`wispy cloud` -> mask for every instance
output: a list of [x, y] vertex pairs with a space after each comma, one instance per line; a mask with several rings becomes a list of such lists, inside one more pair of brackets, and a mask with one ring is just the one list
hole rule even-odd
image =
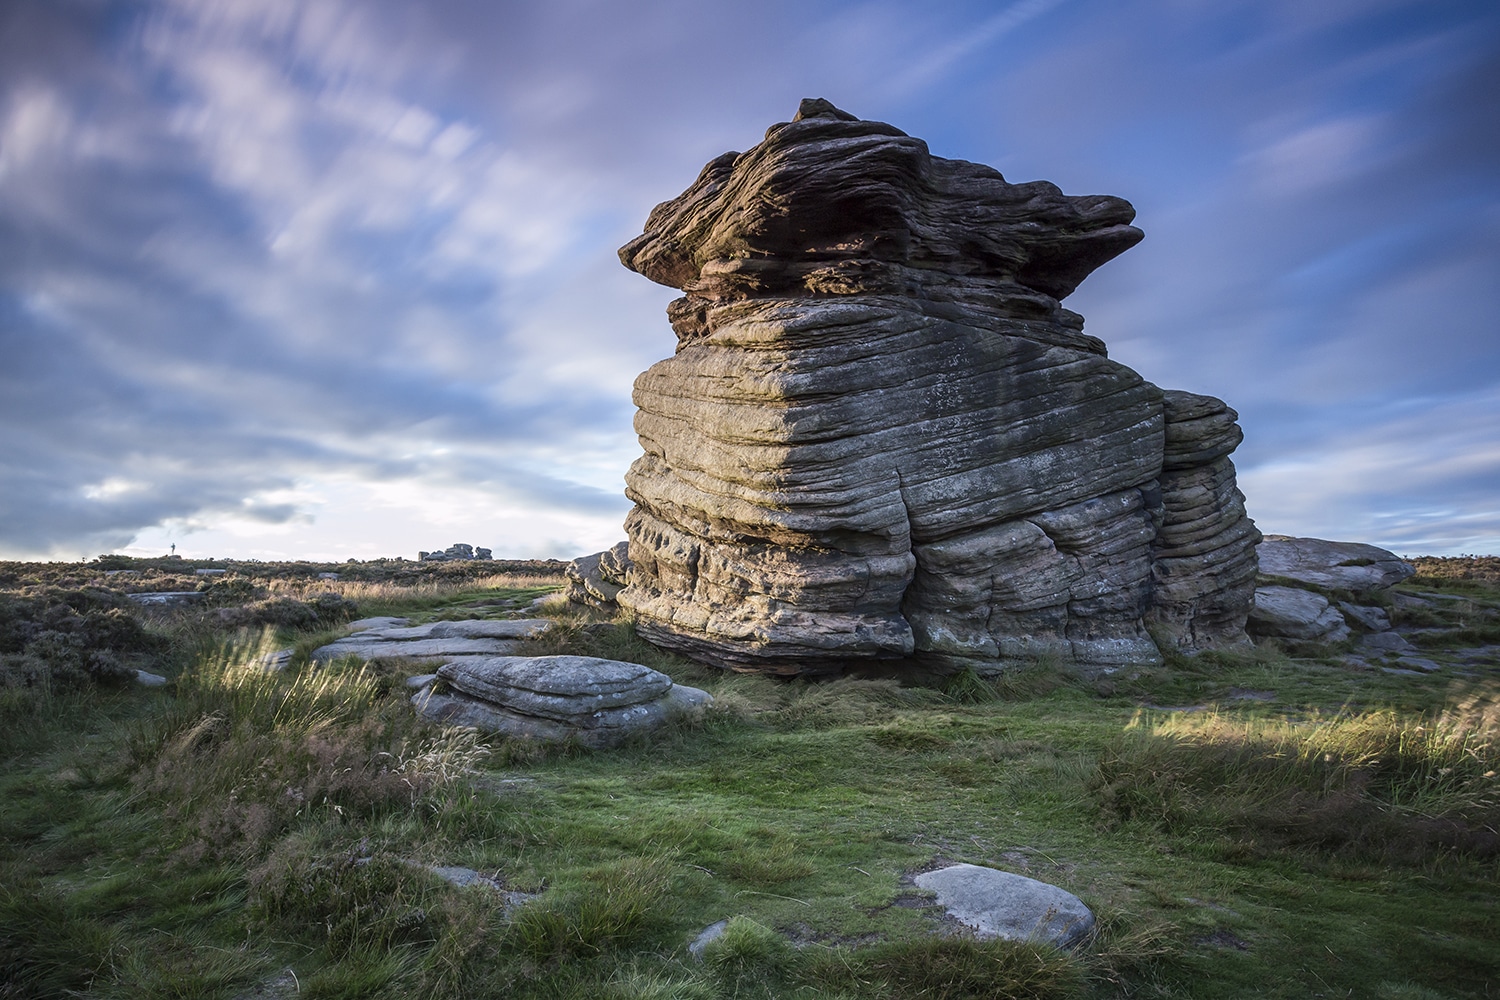
[[1016, 179], [1048, 177], [1073, 192], [1112, 191], [1135, 201], [1148, 241], [1090, 279], [1073, 301], [1116, 355], [1159, 383], [1221, 394], [1240, 410], [1248, 436], [1240, 456], [1253, 513], [1270, 527], [1468, 550], [1491, 538], [1500, 291], [1500, 111], [1486, 97], [1500, 86], [1500, 13], [1474, 3], [1211, 4], [1145, 8], [1053, 0], [918, 9], [881, 0], [707, 8], [679, 0], [634, 9], [596, 0], [537, 5], [267, 0], [169, 0], [147, 5], [13, 0], [0, 13], [0, 555], [70, 555], [179, 540], [258, 555], [378, 555], [463, 540], [526, 554], [567, 555], [620, 537], [622, 472], [638, 450], [630, 425], [632, 377], [676, 346], [661, 309], [672, 294], [620, 269], [613, 255], [656, 202], [677, 194], [710, 156], [749, 145], [803, 96], [823, 95], [931, 140], [935, 153], [992, 161]]

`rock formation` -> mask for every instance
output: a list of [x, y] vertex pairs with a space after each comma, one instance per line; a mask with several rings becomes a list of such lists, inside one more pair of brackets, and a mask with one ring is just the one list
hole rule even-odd
[[628, 554], [628, 541], [623, 541], [602, 552], [580, 557], [571, 561], [564, 572], [568, 582], [563, 594], [569, 602], [605, 610], [617, 608], [617, 595], [627, 584], [631, 566]]
[[468, 726], [517, 738], [556, 742], [572, 739], [586, 746], [598, 748], [616, 746], [633, 733], [658, 728], [676, 713], [696, 711], [711, 703], [710, 695], [698, 689], [674, 684], [667, 675], [638, 664], [582, 656], [558, 655], [533, 657], [513, 656], [458, 660], [440, 666], [435, 677], [450, 688], [440, 693], [427, 685], [411, 698], [420, 715], [435, 721]]
[[490, 549], [481, 547], [476, 548], [466, 543], [456, 543], [444, 550], [434, 551], [419, 551], [418, 561], [438, 561], [489, 560], [493, 557]]
[[[1388, 611], [1370, 601], [1379, 601], [1379, 593], [1415, 574], [1415, 568], [1387, 550], [1367, 544], [1273, 535], [1266, 537], [1258, 547], [1260, 580], [1247, 626], [1255, 638], [1332, 643], [1347, 641], [1355, 630], [1365, 633], [1360, 645], [1369, 653], [1394, 655], [1412, 651], [1412, 647], [1392, 632]], [[1340, 592], [1349, 594], [1361, 601], [1333, 600]]]
[[627, 474], [630, 580], [617, 597], [649, 640], [719, 666], [793, 673], [835, 670], [857, 661], [915, 656], [943, 668], [998, 669], [1046, 655], [1093, 670], [1158, 659], [1148, 627], [1185, 651], [1244, 641], [1259, 536], [1246, 516], [1228, 455], [1241, 439], [1234, 412], [1212, 397], [1164, 392], [1116, 362], [1061, 302], [1094, 269], [1141, 240], [1129, 202], [1109, 196], [1070, 197], [1046, 182], [1011, 184], [990, 167], [931, 156], [925, 143], [883, 123], [859, 120], [822, 100], [808, 100], [793, 122], [773, 125], [759, 146], [712, 160], [685, 194], [654, 209], [643, 233], [619, 251], [626, 267], [686, 293], [667, 308], [678, 351], [636, 379], [636, 429], [645, 452]]
[[1259, 545], [1260, 572], [1267, 577], [1282, 578], [1300, 587], [1317, 587], [1367, 594], [1383, 590], [1414, 575], [1416, 568], [1391, 552], [1373, 545], [1277, 535], [1270, 535]]

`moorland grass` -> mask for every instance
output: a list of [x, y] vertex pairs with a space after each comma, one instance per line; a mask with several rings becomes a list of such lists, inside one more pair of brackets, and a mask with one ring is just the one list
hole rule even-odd
[[[172, 646], [169, 687], [0, 691], [8, 731], [0, 783], [0, 996], [349, 997], [1367, 997], [1422, 1000], [1486, 997], [1500, 977], [1497, 859], [1479, 835], [1495, 826], [1496, 699], [1482, 678], [1400, 677], [1266, 650], [1183, 659], [1090, 683], [1045, 664], [996, 680], [960, 675], [940, 687], [905, 687], [890, 678], [792, 682], [715, 672], [644, 644], [628, 622], [559, 614], [547, 649], [640, 661], [716, 695], [710, 712], [608, 753], [516, 743], [431, 727], [412, 716], [399, 672], [342, 662], [314, 668], [305, 655], [332, 632], [290, 628], [228, 633], [194, 612], [149, 619]], [[990, 865], [1048, 880], [1081, 895], [1100, 917], [1096, 937], [1077, 953], [947, 936], [910, 876], [951, 860]], [[489, 587], [369, 592], [358, 609], [424, 618], [524, 606], [546, 584], [496, 578]], [[432, 865], [465, 865], [532, 899], [443, 882]], [[685, 946], [700, 929], [725, 918], [729, 928], [695, 960]], [[287, 645], [299, 650], [288, 671], [266, 673], [257, 658]]]

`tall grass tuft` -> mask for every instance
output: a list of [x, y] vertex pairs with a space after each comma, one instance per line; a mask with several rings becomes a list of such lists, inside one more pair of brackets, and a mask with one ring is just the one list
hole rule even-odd
[[140, 725], [131, 741], [136, 791], [162, 804], [179, 832], [179, 849], [189, 860], [208, 856], [255, 855], [299, 819], [349, 820], [418, 807], [434, 791], [454, 784], [489, 752], [471, 732], [455, 729], [430, 736], [398, 695], [384, 694], [384, 683], [363, 666], [333, 665], [284, 674], [266, 671], [263, 657], [274, 649], [274, 634], [269, 630], [258, 637], [245, 636], [222, 643], [178, 679], [175, 708]]
[[1116, 821], [1142, 819], [1177, 833], [1223, 830], [1236, 837], [1236, 849], [1254, 852], [1282, 847], [1305, 846], [1414, 864], [1448, 853], [1500, 857], [1500, 688], [1491, 685], [1467, 691], [1441, 712], [1407, 716], [1388, 709], [1298, 721], [1251, 719], [1215, 714], [1153, 720], [1140, 714], [1103, 755], [1092, 786], [1106, 818]]
[[514, 942], [537, 962], [564, 956], [587, 957], [639, 941], [666, 921], [672, 911], [672, 860], [666, 857], [633, 857], [591, 873], [585, 886], [550, 890], [543, 898], [525, 905], [516, 915], [510, 929]]

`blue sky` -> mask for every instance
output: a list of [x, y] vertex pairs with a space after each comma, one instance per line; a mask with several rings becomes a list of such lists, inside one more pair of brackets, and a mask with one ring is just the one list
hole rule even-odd
[[1217, 394], [1239, 410], [1247, 438], [1235, 457], [1251, 513], [1264, 531], [1376, 542], [1405, 554], [1500, 551], [1500, 4], [1337, 0], [1023, 0], [1019, 2], [495, 3], [362, 0], [7, 0], [0, 24], [0, 557], [73, 559], [113, 551], [252, 558], [375, 558], [467, 541], [509, 556], [574, 556], [623, 538], [622, 473], [636, 454], [629, 389], [635, 375], [676, 346], [662, 310], [674, 294], [622, 269], [615, 256], [657, 202], [677, 195], [720, 152], [745, 149], [810, 95], [925, 138], [935, 154], [990, 163], [1013, 181], [1049, 179], [1071, 194], [1108, 193], [1132, 200], [1146, 241], [1094, 274], [1068, 301], [1118, 358], [1161, 386]]

